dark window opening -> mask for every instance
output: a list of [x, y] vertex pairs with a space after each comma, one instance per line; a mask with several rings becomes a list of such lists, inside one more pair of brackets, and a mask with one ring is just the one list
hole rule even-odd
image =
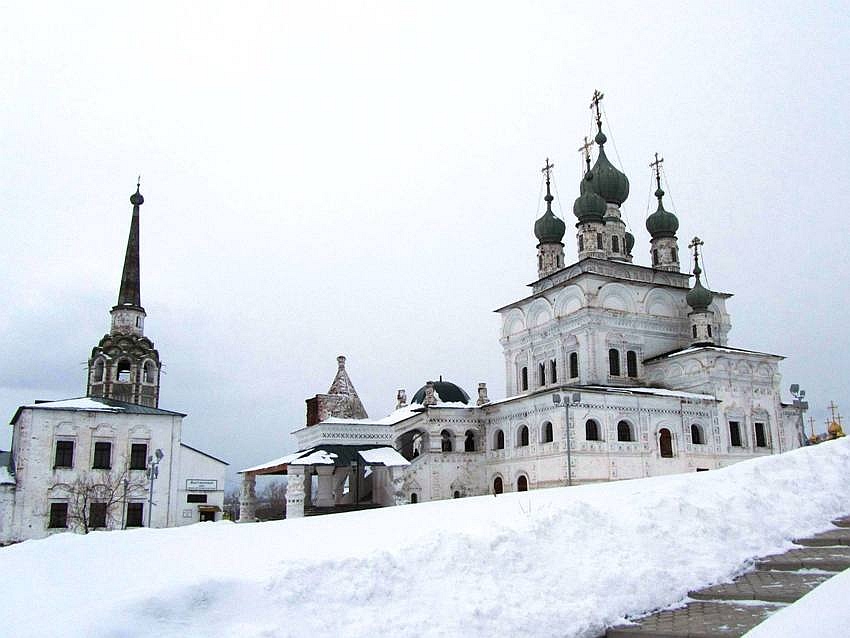
[[538, 266], [539, 270], [542, 270], [543, 266], [543, 257], [541, 253], [538, 257]]
[[697, 336], [697, 326], [693, 324], [692, 329], [693, 338], [696, 338]]
[[414, 504], [418, 503], [418, 494], [416, 493], [411, 493], [410, 498], [410, 504]]
[[541, 363], [538, 366], [538, 386], [542, 386], [546, 385], [546, 371], [545, 364]]
[[519, 431], [518, 441], [517, 446], [520, 447], [524, 447], [529, 445], [529, 430], [527, 426], [522, 426]]
[[501, 477], [497, 477], [494, 479], [493, 488], [494, 494], [503, 494], [503, 483]]
[[521, 369], [521, 390], [524, 391], [528, 390], [528, 371], [526, 366]]
[[711, 324], [708, 324], [707, 327], [707, 333], [710, 338], [713, 336], [712, 333], [712, 328]]
[[658, 265], [659, 263], [659, 259], [658, 250], [653, 248], [652, 253], [652, 261], [653, 265]]
[[571, 353], [569, 358], [570, 372], [570, 378], [578, 378], [579, 376], [578, 356], [576, 352]]
[[143, 379], [145, 383], [149, 383], [151, 384], [155, 382], [155, 377], [154, 366], [152, 362], [149, 361], [145, 363], [143, 371]]
[[48, 528], [67, 528], [68, 503], [50, 503], [50, 510]]
[[542, 443], [548, 443], [553, 441], [553, 428], [552, 423], [548, 421], [544, 423], [542, 433]]
[[678, 261], [678, 257], [677, 250], [674, 246], [672, 249], [671, 247], [671, 253], [672, 261], [676, 262]]
[[107, 503], [91, 503], [89, 509], [89, 514], [88, 527], [92, 529], [97, 528], [104, 528], [108, 525], [106, 524], [107, 512]]
[[591, 419], [586, 422], [586, 440], [591, 441], [596, 441], [600, 440], [599, 425], [595, 420]]
[[612, 236], [611, 240], [612, 242], [612, 250], [615, 254], [619, 252], [619, 238], [616, 236]]
[[496, 450], [500, 450], [504, 449], [505, 445], [505, 441], [504, 434], [502, 430], [497, 430], [495, 435], [494, 448]]
[[453, 498], [457, 499], [461, 497], [460, 491], [455, 490], [453, 494]]
[[698, 445], [704, 443], [700, 427], [695, 424], [691, 424], [691, 433], [692, 443]]
[[557, 365], [556, 360], [552, 359], [550, 362], [550, 383], [557, 383]]
[[597, 233], [596, 235], [597, 243], [597, 249], [602, 250], [604, 250], [603, 240], [601, 234]]
[[729, 421], [730, 438], [730, 442], [732, 446], [738, 447], [742, 447], [742, 442], [740, 428], [740, 423], [736, 421]]
[[766, 435], [765, 424], [760, 422], [755, 422], [755, 429], [756, 447], [768, 447]]
[[625, 421], [619, 421], [617, 428], [618, 441], [625, 442], [629, 442], [633, 441], [630, 424]]
[[528, 482], [527, 478], [522, 474], [517, 481], [517, 491], [520, 492], [528, 491]]
[[54, 468], [69, 468], [73, 467], [73, 459], [74, 441], [63, 441], [59, 440], [56, 445]]
[[134, 443], [131, 445], [130, 466], [130, 470], [142, 470], [146, 469], [147, 449], [147, 444], [141, 443]]
[[441, 433], [441, 448], [443, 452], [453, 452], [452, 436], [451, 432], [447, 430], [443, 430]]
[[620, 354], [617, 349], [611, 348], [613, 349], [609, 349], [609, 374], [612, 376], [620, 376], [621, 372], [620, 365]]
[[465, 433], [464, 452], [472, 452], [476, 451], [475, 440], [475, 434], [471, 429]]
[[578, 239], [579, 247], [579, 252], [585, 251], [584, 250], [584, 245], [583, 236], [579, 235]]
[[207, 503], [208, 494], [187, 494], [187, 503]]
[[118, 362], [117, 366], [116, 375], [116, 380], [122, 383], [126, 383], [131, 381], [131, 366], [128, 360], [125, 359]]
[[673, 458], [672, 435], [668, 428], [662, 428], [659, 433], [659, 442], [660, 456], [663, 458]]
[[92, 467], [94, 469], [111, 469], [111, 450], [112, 444], [109, 442], [95, 442], [94, 451], [94, 455]]
[[636, 352], [631, 350], [627, 352], [627, 373], [628, 377], [634, 378], [638, 376], [638, 372], [637, 359]]
[[144, 504], [139, 502], [132, 502], [127, 504], [126, 527], [143, 527], [143, 510]]

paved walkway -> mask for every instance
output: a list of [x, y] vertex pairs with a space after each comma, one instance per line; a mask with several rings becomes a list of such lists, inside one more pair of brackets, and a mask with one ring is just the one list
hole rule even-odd
[[680, 608], [662, 611], [634, 620], [635, 624], [613, 627], [607, 631], [606, 638], [694, 638], [739, 637], [763, 621], [774, 612], [795, 601], [840, 571], [850, 568], [850, 516], [834, 521], [837, 528], [809, 538], [795, 540], [800, 547], [779, 555], [765, 557], [757, 561], [754, 571], [744, 574], [731, 583], [718, 584], [689, 594], [689, 600]]

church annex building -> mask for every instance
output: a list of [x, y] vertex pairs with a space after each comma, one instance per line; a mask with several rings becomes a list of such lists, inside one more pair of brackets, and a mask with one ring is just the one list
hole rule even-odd
[[[426, 382], [408, 402], [405, 390], [399, 390], [397, 411], [380, 419], [369, 419], [349, 377], [342, 356], [329, 392], [307, 401], [307, 425], [295, 432], [299, 451], [243, 470], [240, 521], [254, 521], [254, 488], [256, 475], [288, 474], [287, 516], [370, 506], [379, 506], [714, 469], [757, 456], [780, 453], [801, 446], [803, 438], [801, 409], [780, 400], [780, 356], [729, 345], [731, 320], [724, 304], [731, 294], [708, 290], [701, 281], [700, 240], [695, 238], [680, 252], [677, 217], [665, 209], [660, 157], [654, 160], [657, 208], [645, 221], [650, 236], [650, 266], [633, 263], [634, 240], [620, 214], [629, 193], [629, 179], [607, 159], [598, 93], [594, 95], [597, 155], [591, 167], [591, 142], [584, 147], [587, 168], [574, 204], [577, 262], [564, 263], [565, 223], [551, 211], [550, 163], [545, 166], [546, 209], [533, 227], [537, 242], [537, 279], [531, 286], [531, 294], [499, 308], [507, 399], [489, 401], [485, 384], [479, 384], [474, 402], [463, 388], [444, 380]], [[694, 275], [681, 271], [683, 254]]]

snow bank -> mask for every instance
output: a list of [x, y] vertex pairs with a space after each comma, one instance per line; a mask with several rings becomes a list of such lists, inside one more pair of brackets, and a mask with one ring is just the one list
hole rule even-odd
[[850, 597], [850, 569], [838, 574], [793, 604], [775, 613], [764, 622], [745, 634], [743, 638], [797, 638], [814, 635], [820, 638], [846, 638], [850, 632], [850, 607], [846, 604]]
[[754, 460], [715, 471], [595, 485], [444, 501], [331, 516], [256, 524], [205, 523], [176, 529], [64, 534], [0, 549], [0, 569], [7, 577], [3, 626], [18, 636], [53, 636], [60, 627], [64, 636], [239, 636], [243, 637], [328, 636], [594, 636], [623, 617], [660, 607], [682, 598], [691, 589], [726, 580], [750, 564], [751, 558], [788, 549], [792, 538], [823, 531], [834, 517], [850, 513], [850, 492], [846, 485], [850, 438]]

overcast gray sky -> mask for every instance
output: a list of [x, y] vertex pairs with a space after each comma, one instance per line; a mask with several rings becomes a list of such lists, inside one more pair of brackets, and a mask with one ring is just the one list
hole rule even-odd
[[537, 273], [533, 220], [539, 215], [540, 167], [552, 157], [561, 213], [567, 219], [566, 259], [576, 259], [571, 210], [582, 171], [577, 147], [590, 128], [589, 98], [596, 87], [604, 92], [612, 159], [631, 179], [631, 195], [623, 207], [636, 239], [636, 262], [648, 265], [648, 235], [643, 227], [652, 188], [648, 164], [656, 150], [663, 155], [682, 250], [696, 233], [704, 240], [708, 284], [733, 294], [731, 345], [783, 354], [783, 389], [795, 381], [806, 389], [820, 430], [832, 399], [850, 416], [850, 347], [846, 333], [850, 193], [848, 2], [509, 3], [284, 3], [4, 3], [0, 13], [0, 210], [2, 214], [0, 289], [0, 412], [10, 418], [19, 404], [85, 394], [85, 360], [107, 328], [117, 293], [137, 173], [142, 175], [142, 302], [148, 313], [146, 328], [165, 364], [160, 407], [187, 412], [183, 440], [244, 468], [292, 450], [291, 432], [304, 424], [305, 398], [328, 389], [340, 353], [371, 417], [391, 411], [398, 387], [412, 392], [438, 374], [472, 391], [485, 380], [494, 399], [505, 395], [497, 307], [525, 296]]

